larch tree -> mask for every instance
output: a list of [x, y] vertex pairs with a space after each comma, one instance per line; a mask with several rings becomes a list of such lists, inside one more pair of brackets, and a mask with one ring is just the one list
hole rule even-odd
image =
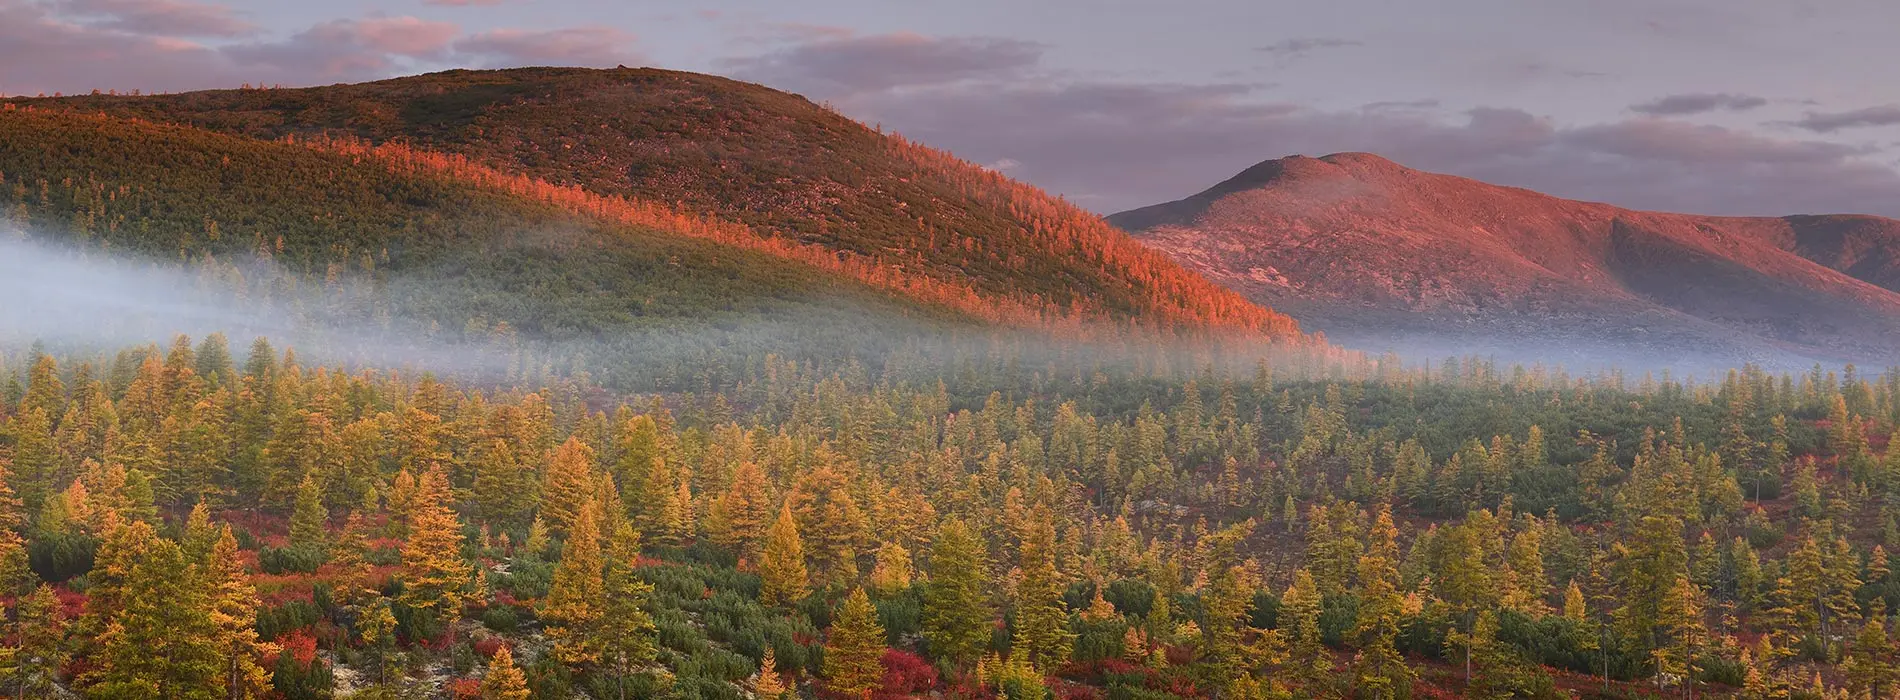
[[768, 645], [765, 649], [757, 672], [748, 684], [754, 697], [760, 700], [784, 700], [788, 690], [776, 667], [775, 651]]
[[737, 552], [742, 558], [750, 560], [757, 556], [773, 515], [770, 506], [767, 480], [762, 469], [753, 461], [745, 461], [738, 465], [731, 483], [716, 505], [721, 532], [714, 542]]
[[827, 631], [823, 667], [827, 688], [842, 696], [867, 700], [871, 692], [878, 687], [883, 675], [881, 660], [885, 647], [885, 631], [879, 623], [876, 610], [861, 587], [848, 595], [836, 612], [831, 628]]
[[1044, 515], [1037, 518], [1021, 548], [1020, 555], [1021, 578], [1018, 582], [1012, 654], [1028, 654], [1032, 666], [1050, 672], [1070, 659], [1074, 636], [1069, 630], [1069, 612], [1062, 596], [1064, 590], [1055, 565], [1055, 533], [1051, 516], [1044, 510]]
[[1283, 597], [1280, 614], [1281, 626], [1289, 644], [1289, 676], [1307, 693], [1317, 696], [1321, 693], [1332, 668], [1331, 658], [1322, 645], [1319, 624], [1321, 612], [1322, 593], [1314, 577], [1304, 569], [1294, 571], [1293, 580]]
[[923, 590], [922, 630], [929, 652], [938, 659], [956, 667], [967, 667], [979, 658], [989, 643], [994, 617], [986, 591], [989, 587], [985, 548], [978, 536], [959, 519], [950, 518], [940, 527], [932, 545], [928, 579]]
[[18, 592], [33, 582], [36, 578], [30, 568], [26, 542], [19, 531], [25, 524], [23, 505], [11, 487], [12, 476], [8, 460], [0, 457], [0, 592]]
[[594, 639], [592, 628], [603, 618], [605, 595], [597, 506], [590, 503], [582, 508], [571, 527], [548, 594], [538, 615], [547, 622], [546, 632], [553, 646], [555, 656], [564, 663], [577, 666], [598, 661], [600, 653], [590, 642]]
[[526, 521], [539, 499], [540, 486], [531, 467], [521, 462], [505, 440], [493, 439], [476, 461], [473, 493], [475, 501], [485, 521], [492, 527], [505, 527]]
[[514, 663], [513, 655], [505, 643], [494, 654], [490, 660], [479, 687], [482, 700], [527, 700], [532, 696], [525, 675]]
[[1362, 586], [1358, 616], [1354, 631], [1360, 650], [1354, 664], [1359, 696], [1368, 700], [1406, 700], [1410, 698], [1415, 675], [1395, 647], [1404, 608], [1404, 598], [1399, 589], [1397, 530], [1389, 508], [1380, 508], [1369, 534], [1367, 551], [1359, 562], [1358, 575]]
[[55, 693], [59, 672], [70, 656], [66, 643], [67, 619], [51, 586], [41, 583], [32, 593], [21, 598], [14, 613], [14, 645], [6, 650], [8, 657], [6, 665], [7, 676], [15, 688], [21, 700], [27, 697], [52, 697]]
[[779, 514], [768, 532], [759, 563], [759, 574], [762, 580], [761, 602], [769, 606], [782, 606], [795, 603], [810, 595], [810, 584], [805, 562], [804, 550], [795, 519], [787, 503], [782, 506]]
[[577, 438], [570, 437], [555, 450], [547, 468], [542, 489], [542, 500], [540, 512], [550, 530], [559, 535], [566, 535], [578, 519], [584, 507], [595, 500], [596, 488], [593, 450]]
[[909, 551], [897, 542], [886, 542], [877, 550], [873, 569], [869, 578], [870, 588], [883, 596], [894, 595], [911, 587], [914, 575], [913, 562]]
[[452, 622], [459, 616], [463, 599], [462, 590], [468, 581], [472, 567], [462, 556], [463, 537], [459, 521], [448, 505], [451, 497], [445, 470], [440, 465], [427, 473], [419, 482], [410, 510], [409, 535], [402, 549], [404, 588], [401, 601], [412, 608], [430, 612], [439, 622]]
[[328, 513], [322, 502], [322, 493], [314, 474], [306, 474], [296, 491], [293, 510], [289, 525], [289, 544], [293, 547], [308, 548], [317, 551], [326, 551], [328, 543]]
[[[1202, 577], [1205, 581], [1201, 594], [1204, 611], [1201, 627], [1204, 655], [1217, 670], [1221, 684], [1231, 684], [1240, 680], [1256, 663], [1245, 647], [1253, 633], [1248, 614], [1260, 584], [1257, 565], [1250, 561], [1243, 561], [1239, 552], [1240, 543], [1252, 532], [1255, 523], [1248, 521], [1223, 529], [1201, 539]], [[1026, 558], [1030, 549], [1026, 544], [1024, 550]]]
[[89, 608], [88, 616], [97, 615], [97, 666], [80, 680], [92, 695], [116, 698], [213, 698], [223, 690], [224, 651], [213, 611], [211, 591], [178, 544], [159, 538], [149, 524], [134, 522], [119, 525], [104, 542], [98, 559], [109, 563], [96, 583], [105, 602], [96, 613]]
[[269, 674], [259, 665], [259, 658], [271, 648], [259, 640], [257, 629], [257, 598], [248, 573], [239, 558], [238, 545], [229, 525], [221, 529], [219, 537], [208, 558], [202, 562], [204, 580], [212, 592], [212, 619], [218, 631], [217, 641], [224, 660], [222, 671], [226, 699], [237, 700], [268, 696], [271, 691]]
[[600, 655], [602, 663], [614, 670], [620, 699], [625, 700], [627, 677], [637, 669], [653, 662], [657, 655], [657, 630], [649, 608], [654, 586], [641, 580], [636, 570], [639, 562], [640, 534], [625, 517], [616, 519], [616, 525], [609, 542], [603, 582], [605, 604], [600, 618], [594, 626], [592, 646]]

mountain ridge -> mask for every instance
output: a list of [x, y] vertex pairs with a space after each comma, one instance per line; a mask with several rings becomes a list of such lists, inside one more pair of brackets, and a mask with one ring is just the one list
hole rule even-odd
[[1890, 340], [1900, 336], [1900, 268], [1888, 242], [1900, 242], [1900, 222], [1865, 216], [1718, 217], [1632, 210], [1408, 168], [1374, 154], [1344, 153], [1315, 158], [1296, 156], [1263, 162], [1190, 197], [1112, 215], [1106, 219], [1194, 268], [1339, 339], [1385, 347], [1412, 332], [1436, 333], [1485, 346], [1500, 335], [1595, 335], [1606, 341], [1638, 343], [1653, 350], [1711, 349], [1730, 359], [1767, 360], [1792, 356], [1866, 360], [1891, 358]]

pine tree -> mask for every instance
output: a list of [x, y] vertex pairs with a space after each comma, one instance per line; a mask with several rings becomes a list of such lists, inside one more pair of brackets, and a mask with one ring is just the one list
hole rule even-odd
[[960, 520], [952, 518], [945, 521], [938, 531], [931, 550], [929, 577], [923, 591], [923, 634], [930, 652], [938, 659], [956, 667], [966, 667], [977, 660], [988, 645], [994, 617], [985, 592], [988, 588], [986, 558], [983, 544], [975, 533]]
[[608, 549], [606, 567], [603, 582], [605, 605], [598, 623], [594, 627], [593, 647], [598, 650], [604, 663], [615, 670], [621, 700], [626, 696], [625, 680], [633, 669], [651, 663], [657, 655], [657, 630], [648, 608], [653, 591], [652, 585], [640, 580], [636, 571], [640, 548], [640, 535], [626, 518], [618, 518]]
[[498, 649], [490, 660], [479, 688], [482, 700], [528, 700], [531, 696], [525, 675], [515, 664], [508, 646], [504, 644]]
[[871, 691], [878, 687], [883, 674], [881, 660], [885, 647], [885, 631], [879, 623], [876, 610], [861, 587], [849, 594], [836, 612], [832, 627], [827, 631], [823, 667], [827, 686], [833, 691], [846, 697], [869, 698]]
[[591, 503], [583, 507], [571, 528], [550, 588], [539, 614], [547, 624], [546, 633], [554, 648], [553, 654], [564, 663], [577, 666], [595, 662], [599, 657], [598, 650], [589, 643], [593, 640], [592, 629], [601, 619], [605, 602], [602, 559], [598, 526], [597, 506]]
[[446, 473], [439, 465], [427, 473], [420, 481], [410, 509], [409, 535], [402, 550], [404, 588], [401, 601], [411, 607], [431, 612], [438, 621], [451, 622], [459, 616], [462, 603], [462, 589], [468, 580], [472, 567], [461, 555], [463, 539], [460, 523], [448, 505], [450, 496]]
[[802, 600], [810, 594], [809, 580], [806, 568], [802, 541], [788, 503], [782, 507], [778, 517], [767, 534], [759, 565], [759, 571], [762, 581], [761, 602], [769, 606], [784, 606]]
[[1069, 614], [1062, 596], [1064, 588], [1059, 579], [1054, 559], [1055, 535], [1053, 523], [1045, 510], [1043, 517], [1037, 518], [1020, 550], [1021, 579], [1018, 584], [1011, 655], [1024, 654], [1033, 667], [1050, 672], [1069, 660], [1074, 636], [1069, 630]]

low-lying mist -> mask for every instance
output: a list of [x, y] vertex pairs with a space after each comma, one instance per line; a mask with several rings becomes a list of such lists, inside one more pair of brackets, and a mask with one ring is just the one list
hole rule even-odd
[[[1658, 370], [1713, 379], [1748, 360], [1655, 351], [1609, 343], [1584, 345], [1520, 337], [1484, 342], [1427, 334], [1370, 338], [1356, 334], [1331, 340], [1367, 354], [1313, 347], [1300, 348], [1249, 342], [1166, 340], [1141, 335], [1095, 332], [1082, 339], [1027, 330], [997, 330], [933, 319], [893, 317], [891, 309], [855, 308], [852, 302], [827, 299], [807, 306], [830, 312], [764, 313], [703, 318], [653, 318], [619, 329], [555, 341], [520, 337], [503, 324], [468, 319], [434, 306], [431, 318], [413, 312], [404, 299], [429, 278], [381, 272], [373, 282], [328, 270], [325, 275], [297, 272], [263, 254], [184, 263], [43, 243], [16, 229], [0, 229], [0, 347], [20, 348], [32, 343], [53, 351], [94, 352], [222, 333], [238, 347], [259, 336], [308, 360], [354, 368], [394, 369], [505, 383], [584, 375], [603, 386], [623, 390], [700, 390], [728, 384], [767, 356], [846, 367], [862, 361], [874, 376], [906, 375], [919, 380], [948, 375], [955, 363], [1006, 361], [1024, 366], [1019, 376], [1083, 375], [1106, 368], [1163, 377], [1212, 366], [1245, 373], [1267, 359], [1282, 376], [1373, 377], [1440, 368], [1447, 357], [1485, 359], [1502, 369], [1516, 363], [1600, 375], [1616, 369], [1631, 377]], [[1793, 361], [1775, 365], [1799, 370]]]

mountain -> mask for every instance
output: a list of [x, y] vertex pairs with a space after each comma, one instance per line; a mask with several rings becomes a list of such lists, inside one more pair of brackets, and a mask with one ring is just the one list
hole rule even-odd
[[348, 139], [457, 157], [470, 166], [602, 197], [710, 217], [744, 227], [775, 241], [816, 247], [882, 276], [963, 295], [966, 311], [1014, 317], [1019, 309], [1046, 319], [1104, 321], [1167, 329], [1212, 329], [1297, 338], [1297, 324], [1182, 268], [1079, 208], [995, 173], [847, 119], [799, 96], [718, 77], [660, 70], [616, 69], [459, 70], [363, 84], [296, 89], [227, 90], [167, 95], [100, 95], [6, 100], [13, 105], [175, 124], [259, 141]]
[[1372, 350], [1455, 352], [1474, 350], [1586, 363], [1648, 359], [1667, 365], [1709, 360], [1790, 363], [1812, 360], [1892, 361], [1900, 325], [1900, 222], [1865, 216], [1718, 217], [1635, 211], [1407, 168], [1371, 154], [1342, 153], [1318, 158], [1298, 156], [1266, 161], [1189, 198], [1115, 214], [1107, 220], [1183, 263], [1347, 345]]
[[[982, 327], [1005, 321], [958, 289], [920, 283], [840, 260], [829, 250], [767, 239], [736, 225], [508, 177], [458, 161], [407, 149], [267, 141], [127, 118], [28, 108], [0, 110], [0, 215], [39, 239], [140, 260], [178, 263], [193, 287], [209, 287], [212, 297], [243, 298], [280, 309], [300, 327], [371, 328], [459, 343], [510, 344], [517, 337], [548, 348], [579, 342], [648, 373], [666, 371], [699, 344], [739, 344], [756, 334], [780, 350], [837, 347], [836, 337], [873, 325], [882, 328]], [[111, 289], [25, 290], [37, 296], [116, 293]]]

